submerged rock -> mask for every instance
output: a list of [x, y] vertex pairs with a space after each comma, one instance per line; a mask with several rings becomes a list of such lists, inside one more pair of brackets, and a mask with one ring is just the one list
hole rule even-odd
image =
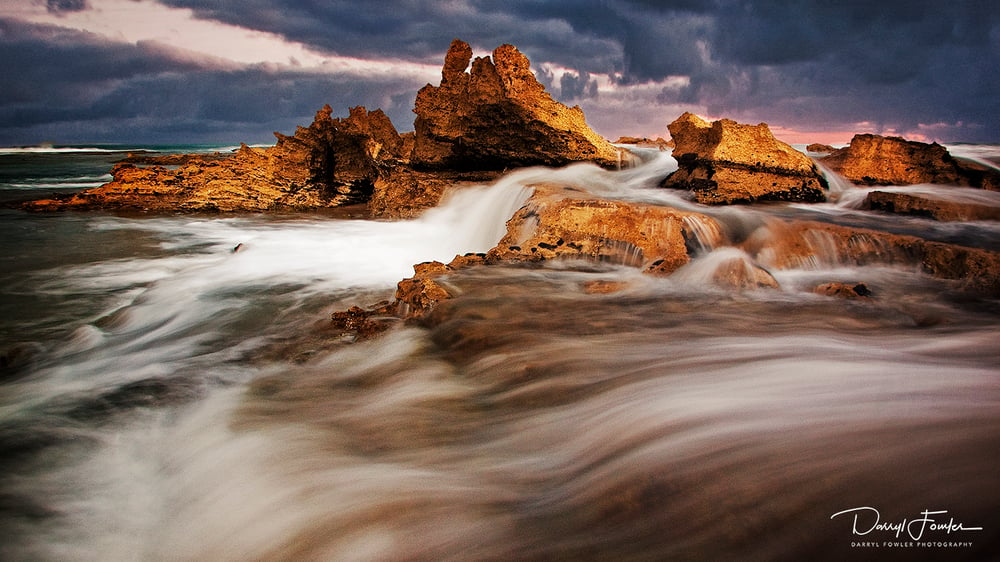
[[691, 190], [698, 202], [712, 205], [771, 201], [821, 202], [825, 200], [826, 181], [810, 159], [790, 146], [774, 138], [766, 124], [748, 125], [725, 119], [709, 123], [690, 113], [685, 113], [668, 126], [675, 144], [673, 153], [678, 163], [678, 169], [664, 180], [662, 186]]
[[592, 161], [610, 168], [618, 163], [618, 149], [590, 129], [580, 108], [566, 106], [554, 100], [531, 73], [529, 60], [512, 45], [502, 45], [492, 52], [492, 57], [480, 57], [472, 61], [471, 72], [466, 72], [473, 55], [468, 43], [455, 39], [447, 53], [440, 86], [427, 85], [418, 92], [415, 104], [415, 146], [410, 160], [416, 168], [460, 170], [464, 169], [495, 170], [534, 165], [563, 165], [576, 161]]
[[820, 285], [814, 288], [813, 292], [820, 295], [850, 299], [869, 299], [873, 294], [866, 284], [862, 283], [854, 283], [832, 282]]
[[962, 161], [951, 156], [947, 149], [937, 143], [929, 144], [908, 140], [898, 137], [886, 137], [870, 134], [858, 134], [853, 137], [849, 146], [838, 150], [820, 160], [823, 164], [855, 183], [867, 185], [906, 185], [926, 183], [967, 186], [1000, 191], [1000, 172], [970, 161]]
[[778, 289], [780, 285], [770, 272], [744, 259], [734, 257], [718, 265], [712, 275], [712, 282], [717, 286], [735, 290], [748, 289], [771, 288]]
[[28, 210], [109, 208], [151, 211], [253, 211], [333, 207], [366, 201], [370, 195], [383, 163], [402, 158], [403, 142], [390, 121], [380, 110], [369, 112], [361, 106], [351, 109], [349, 118], [332, 119], [332, 108], [326, 106], [316, 114], [314, 122], [307, 128], [300, 127], [292, 137], [276, 133], [277, 143], [270, 148], [255, 148], [244, 145], [229, 159], [192, 161], [175, 169], [159, 166], [139, 167], [132, 164], [119, 164], [112, 171], [114, 179], [103, 186], [76, 194], [64, 199], [35, 201], [25, 205]]

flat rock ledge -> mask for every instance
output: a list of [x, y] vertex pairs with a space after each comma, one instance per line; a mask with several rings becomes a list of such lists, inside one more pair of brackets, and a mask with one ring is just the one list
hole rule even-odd
[[1000, 221], [1000, 205], [989, 205], [978, 203], [948, 200], [931, 197], [920, 194], [892, 191], [872, 191], [866, 198], [862, 208], [871, 210], [929, 218], [940, 221]]

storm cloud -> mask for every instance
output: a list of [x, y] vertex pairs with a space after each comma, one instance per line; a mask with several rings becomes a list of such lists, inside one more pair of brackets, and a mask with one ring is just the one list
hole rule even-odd
[[[873, 130], [948, 141], [1000, 142], [1000, 75], [1000, 18], [987, 0], [851, 2], [816, 0], [765, 1], [511, 0], [502, 4], [480, 0], [359, 2], [290, 0], [162, 0], [162, 4], [191, 10], [196, 18], [272, 34], [325, 54], [374, 61], [394, 60], [439, 65], [452, 38], [462, 37], [482, 55], [502, 43], [512, 43], [528, 55], [542, 80], [559, 100], [580, 104], [597, 130], [610, 138], [622, 134], [665, 134], [665, 125], [683, 110], [807, 131]], [[274, 128], [292, 129], [325, 102], [344, 114], [348, 106], [382, 107], [402, 131], [412, 127], [412, 101], [421, 80], [385, 75], [359, 76], [295, 70], [294, 65], [231, 65], [170, 51], [154, 44], [122, 43], [20, 21], [13, 14], [0, 23], [0, 70], [13, 79], [0, 94], [0, 142], [31, 142], [34, 132], [56, 133], [60, 123], [110, 124], [119, 119], [152, 135], [181, 135], [186, 126], [194, 136], [221, 138], [228, 132], [263, 138]], [[48, 2], [59, 9], [86, 10], [94, 1]], [[95, 138], [114, 134], [114, 128], [95, 131]]]

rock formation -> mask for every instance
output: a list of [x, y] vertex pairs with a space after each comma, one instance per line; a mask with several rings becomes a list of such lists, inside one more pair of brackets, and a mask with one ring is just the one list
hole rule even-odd
[[1000, 172], [974, 162], [957, 160], [941, 145], [910, 141], [897, 137], [886, 137], [870, 134], [858, 134], [853, 137], [849, 146], [838, 150], [820, 160], [823, 164], [855, 183], [867, 185], [905, 185], [926, 183], [967, 186], [1000, 191]]
[[412, 218], [417, 216], [428, 208], [436, 206], [445, 192], [450, 189], [491, 182], [500, 174], [494, 171], [418, 171], [406, 166], [396, 166], [383, 171], [375, 182], [371, 196], [368, 202], [368, 209], [373, 216], [390, 219]]
[[427, 86], [417, 95], [415, 132], [400, 135], [381, 110], [370, 112], [361, 107], [351, 109], [349, 118], [333, 119], [329, 105], [322, 109], [308, 128], [300, 127], [292, 137], [276, 133], [277, 143], [268, 149], [243, 146], [233, 155], [176, 155], [165, 157], [134, 156], [113, 169], [113, 180], [103, 186], [66, 197], [30, 202], [23, 207], [30, 210], [84, 209], [127, 209], [157, 212], [190, 211], [253, 211], [324, 208], [371, 201], [372, 215], [390, 218], [407, 218], [437, 204], [446, 188], [457, 183], [490, 181], [506, 169], [530, 165], [561, 165], [586, 159], [610, 168], [620, 162], [620, 151], [590, 129], [579, 107], [569, 108], [553, 100], [531, 72], [527, 58], [511, 45], [499, 46], [490, 57], [477, 58], [466, 73], [472, 54], [469, 45], [456, 39], [446, 57], [440, 86]]
[[[668, 274], [690, 261], [688, 247], [696, 247], [696, 238], [704, 232], [722, 232], [714, 220], [704, 215], [657, 206], [602, 199], [574, 190], [555, 185], [536, 185], [533, 197], [507, 222], [507, 233], [495, 248], [486, 254], [489, 259], [497, 261], [540, 261], [558, 258], [582, 258], [643, 268], [646, 272]], [[698, 230], [694, 226], [709, 225]]]
[[836, 148], [826, 144], [816, 143], [811, 143], [806, 148], [807, 152], [820, 153], [831, 153], [837, 150]]
[[864, 209], [931, 218], [941, 221], [963, 221], [1000, 220], [1000, 206], [993, 206], [970, 202], [940, 199], [918, 194], [893, 191], [874, 191], [869, 193], [863, 205]]
[[496, 170], [533, 165], [563, 165], [575, 161], [590, 160], [607, 167], [614, 167], [618, 160], [618, 150], [590, 129], [579, 107], [567, 107], [552, 98], [531, 72], [528, 59], [513, 46], [504, 44], [493, 51], [492, 58], [480, 57], [472, 61], [471, 72], [466, 72], [473, 55], [468, 43], [455, 39], [447, 53], [440, 86], [427, 85], [418, 92], [415, 105], [415, 145], [411, 160], [413, 166], [421, 169], [478, 170]]
[[987, 250], [925, 240], [915, 236], [901, 235], [880, 231], [807, 221], [795, 221], [786, 223], [775, 222], [761, 228], [739, 245], [763, 266], [774, 269], [807, 268], [817, 263], [866, 265], [875, 263], [919, 266], [927, 274], [943, 279], [955, 281], [959, 288], [991, 296], [1000, 296], [1000, 253]]
[[316, 114], [314, 122], [307, 128], [300, 127], [292, 137], [276, 133], [277, 143], [272, 147], [261, 149], [243, 145], [230, 159], [190, 161], [173, 170], [159, 165], [141, 167], [126, 163], [116, 165], [112, 172], [114, 179], [103, 186], [76, 194], [64, 199], [35, 201], [26, 205], [30, 210], [107, 208], [152, 211], [254, 211], [332, 207], [366, 201], [370, 195], [381, 168], [402, 157], [403, 142], [388, 118], [379, 110], [370, 113], [362, 107], [353, 108], [347, 118], [333, 120], [331, 107], [326, 106]]
[[708, 204], [752, 203], [759, 201], [786, 201], [819, 202], [825, 200], [826, 182], [810, 159], [790, 146], [774, 138], [766, 124], [746, 125], [725, 119], [709, 123], [690, 113], [685, 113], [668, 126], [675, 144], [673, 152], [680, 168], [664, 180], [663, 187], [692, 190], [698, 202]]

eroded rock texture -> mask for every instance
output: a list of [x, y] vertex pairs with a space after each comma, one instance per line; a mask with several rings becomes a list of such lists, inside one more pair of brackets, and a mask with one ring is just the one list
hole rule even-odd
[[331, 107], [325, 105], [308, 128], [299, 127], [293, 137], [275, 133], [278, 142], [271, 148], [255, 148], [244, 145], [229, 159], [191, 160], [175, 169], [158, 165], [141, 167], [126, 163], [117, 165], [112, 171], [114, 180], [103, 186], [76, 194], [64, 199], [33, 201], [26, 206], [30, 210], [103, 208], [151, 211], [258, 211], [282, 209], [310, 209], [337, 206], [365, 201], [370, 197], [380, 170], [402, 157], [404, 143], [387, 117], [379, 110], [368, 112], [363, 106], [351, 109], [349, 117], [333, 119]]
[[853, 137], [849, 146], [835, 151], [821, 160], [825, 165], [855, 183], [866, 185], [906, 185], [927, 183], [968, 186], [1000, 191], [1000, 173], [974, 162], [956, 159], [941, 145], [910, 141], [897, 137], [886, 137], [870, 134], [858, 134]]
[[[556, 185], [537, 185], [533, 197], [507, 222], [507, 234], [488, 255], [491, 259], [509, 261], [540, 261], [558, 258], [582, 258], [642, 268], [651, 273], [669, 274], [689, 262], [689, 247], [694, 247], [700, 232], [722, 232], [714, 220], [704, 215], [658, 206], [603, 199]], [[695, 223], [702, 227], [696, 232]], [[703, 223], [711, 226], [705, 229]]]
[[414, 111], [417, 115], [415, 122], [416, 139], [411, 161], [415, 167], [424, 169], [477, 170], [497, 170], [532, 165], [562, 165], [575, 161], [592, 161], [611, 168], [618, 163], [618, 149], [590, 129], [580, 108], [565, 106], [552, 98], [531, 72], [529, 60], [512, 45], [503, 45], [494, 50], [491, 57], [480, 57], [472, 61], [472, 51], [468, 43], [455, 39], [447, 53], [440, 86], [426, 85], [417, 95]]
[[673, 153], [680, 168], [665, 179], [662, 186], [691, 190], [698, 202], [715, 205], [720, 204], [752, 203], [759, 201], [786, 201], [817, 202], [825, 200], [826, 182], [810, 159], [790, 146], [774, 138], [766, 124], [748, 125], [725, 119], [709, 123], [690, 113], [685, 113], [668, 126], [675, 144]]

